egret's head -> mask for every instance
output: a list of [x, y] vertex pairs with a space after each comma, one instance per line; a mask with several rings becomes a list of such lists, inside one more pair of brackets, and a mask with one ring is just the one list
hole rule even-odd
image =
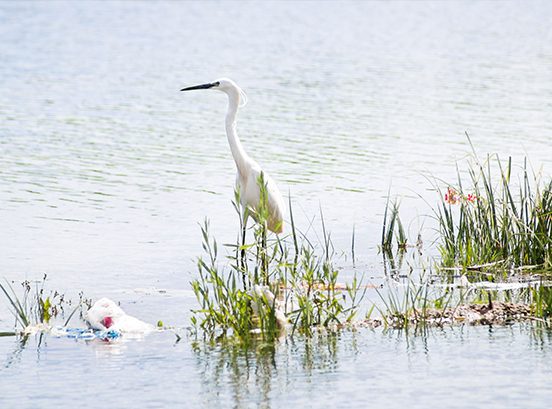
[[245, 93], [235, 82], [230, 79], [226, 78], [222, 78], [213, 82], [184, 88], [180, 91], [186, 91], [204, 89], [211, 89], [221, 91], [227, 94], [227, 95], [237, 97], [239, 102], [239, 106], [244, 106], [247, 101], [247, 97]]

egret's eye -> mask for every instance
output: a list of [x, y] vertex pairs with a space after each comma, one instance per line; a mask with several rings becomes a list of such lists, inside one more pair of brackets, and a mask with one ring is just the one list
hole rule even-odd
[[217, 87], [221, 84], [219, 83], [221, 82], [217, 81], [213, 83], [213, 86]]

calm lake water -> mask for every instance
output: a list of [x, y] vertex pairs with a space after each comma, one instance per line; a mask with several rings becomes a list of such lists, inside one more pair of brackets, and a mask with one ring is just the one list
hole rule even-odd
[[[239, 2], [182, 3], [2, 2], [0, 15], [0, 277], [18, 281], [39, 279], [47, 272], [48, 286], [75, 298], [79, 291], [92, 298], [107, 296], [121, 302], [122, 308], [144, 320], [186, 326], [195, 301], [188, 284], [195, 274], [195, 258], [202, 253], [198, 223], [208, 217], [220, 244], [234, 241], [238, 223], [231, 205], [235, 170], [224, 132], [225, 96], [211, 92], [179, 93], [180, 88], [226, 76], [235, 80], [249, 95], [249, 104], [240, 111], [238, 131], [247, 150], [292, 198], [298, 225], [317, 238], [321, 207], [345, 273], [349, 275], [351, 238], [354, 225], [358, 270], [380, 284], [385, 278], [377, 248], [387, 191], [402, 198], [402, 212], [412, 238], [424, 227], [424, 242], [432, 241], [428, 205], [437, 199], [428, 178], [454, 181], [471, 150], [464, 132], [469, 131], [478, 154], [498, 153], [504, 159], [511, 155], [518, 169], [527, 155], [534, 169], [548, 179], [552, 171], [552, 5], [548, 2], [458, 2], [243, 3]], [[171, 404], [226, 407], [409, 406], [546, 407], [552, 395], [550, 335], [520, 325], [497, 328], [457, 328], [420, 335], [365, 330], [320, 340], [286, 340], [269, 360], [221, 349], [194, 351], [188, 339], [176, 344], [173, 334], [164, 333], [113, 345], [48, 338], [21, 344], [13, 338], [0, 338], [0, 407], [57, 407], [60, 403], [166, 407]], [[12, 320], [4, 302], [0, 307], [0, 330], [11, 328]], [[365, 303], [375, 302], [371, 293]]]

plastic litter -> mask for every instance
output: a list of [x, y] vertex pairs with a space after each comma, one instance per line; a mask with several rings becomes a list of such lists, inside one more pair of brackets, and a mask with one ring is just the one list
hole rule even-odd
[[73, 339], [93, 340], [94, 339], [109, 340], [113, 340], [121, 337], [121, 332], [114, 330], [95, 330], [87, 328], [75, 328], [57, 327], [51, 330], [51, 335], [58, 337], [65, 337]]

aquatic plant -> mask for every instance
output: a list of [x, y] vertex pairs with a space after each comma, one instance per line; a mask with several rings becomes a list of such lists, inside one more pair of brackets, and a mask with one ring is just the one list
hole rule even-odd
[[386, 292], [375, 289], [378, 295], [383, 304], [383, 307], [377, 307], [383, 320], [383, 324], [387, 327], [396, 328], [408, 328], [411, 326], [425, 326], [431, 321], [431, 325], [440, 324], [441, 320], [435, 320], [435, 310], [443, 311], [450, 307], [459, 303], [458, 298], [454, 298], [454, 287], [448, 287], [437, 288], [433, 286], [429, 279], [422, 274], [418, 278], [418, 283], [411, 276], [407, 279], [405, 284], [390, 285]]
[[506, 290], [507, 284], [502, 287], [491, 282], [483, 282], [469, 283], [466, 279], [453, 283], [433, 283], [428, 278], [420, 277], [418, 281], [408, 278], [406, 282], [390, 283], [386, 292], [376, 290], [383, 304], [377, 307], [381, 317], [372, 319], [369, 315], [363, 323], [372, 327], [383, 325], [387, 328], [408, 330], [413, 327], [415, 330], [454, 324], [487, 325], [493, 324], [502, 325], [514, 322], [526, 321], [535, 322], [548, 326], [552, 326], [552, 289], [549, 282], [532, 283], [525, 286], [514, 286], [515, 290]]
[[233, 204], [240, 221], [240, 227], [243, 228], [244, 212], [251, 212], [255, 222], [253, 226], [253, 242], [245, 243], [242, 235], [238, 237], [236, 244], [227, 245], [233, 252], [226, 270], [218, 265], [218, 248], [216, 240], [209, 235], [209, 224], [206, 220], [201, 227], [205, 256], [198, 259], [198, 277], [190, 283], [201, 307], [193, 311], [192, 324], [209, 339], [234, 337], [240, 342], [246, 342], [255, 334], [268, 341], [275, 339], [290, 322], [292, 333], [296, 331], [309, 334], [315, 326], [327, 327], [352, 320], [366, 290], [362, 291], [361, 281], [355, 277], [349, 287], [338, 283], [338, 271], [332, 263], [333, 246], [321, 213], [323, 240], [321, 249], [315, 246], [296, 228], [290, 199], [290, 233], [285, 237], [269, 236], [267, 229], [268, 209], [266, 199], [266, 187], [262, 174], [258, 181], [261, 192], [259, 207], [254, 210], [242, 208], [239, 193], [236, 192]]
[[[442, 203], [434, 210], [439, 224], [440, 240], [439, 248], [442, 264], [446, 267], [458, 266], [474, 268], [478, 266], [506, 268], [525, 268], [529, 266], [552, 267], [552, 181], [542, 184], [538, 176], [530, 173], [525, 158], [517, 189], [512, 181], [512, 158], [503, 163], [497, 155], [489, 155], [484, 163], [480, 162], [474, 152], [473, 160], [468, 167], [469, 181], [467, 185], [463, 184], [459, 170], [457, 186], [449, 184], [445, 192], [437, 187]], [[493, 175], [497, 175], [498, 180], [494, 181]]]
[[535, 317], [547, 320], [552, 320], [552, 287], [543, 285], [541, 284], [531, 289], [531, 303], [530, 303], [532, 312]]
[[393, 242], [396, 241], [397, 248], [402, 251], [406, 250], [407, 244], [407, 236], [400, 217], [400, 203], [396, 200], [390, 203], [390, 197], [388, 193], [384, 214], [382, 229], [381, 248], [384, 253], [392, 254], [393, 250]]
[[[22, 295], [18, 295], [11, 284], [6, 279], [4, 284], [0, 282], [0, 289], [4, 295], [11, 313], [15, 319], [14, 327], [22, 330], [40, 324], [48, 324], [50, 320], [63, 312], [65, 301], [64, 295], [56, 291], [50, 291], [47, 295], [44, 286], [48, 276], [45, 274], [42, 280], [35, 282], [33, 287], [31, 282], [26, 280], [21, 283], [22, 289]], [[70, 320], [76, 310], [69, 316]]]

